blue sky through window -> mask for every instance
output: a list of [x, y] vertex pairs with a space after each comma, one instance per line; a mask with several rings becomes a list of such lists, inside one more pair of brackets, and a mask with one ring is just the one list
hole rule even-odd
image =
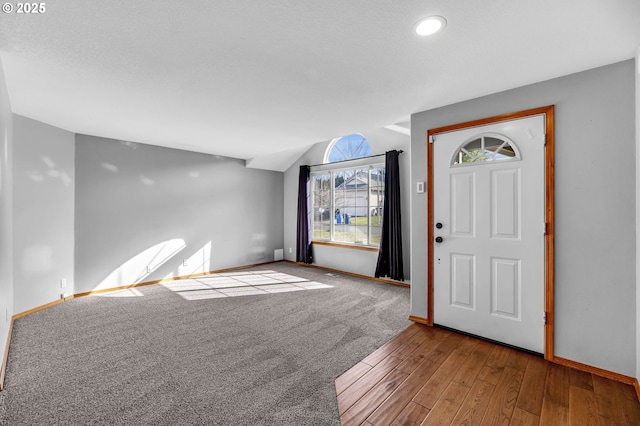
[[365, 137], [359, 134], [351, 134], [342, 137], [335, 142], [332, 147], [328, 157], [328, 161], [329, 163], [371, 156], [371, 151], [369, 143]]

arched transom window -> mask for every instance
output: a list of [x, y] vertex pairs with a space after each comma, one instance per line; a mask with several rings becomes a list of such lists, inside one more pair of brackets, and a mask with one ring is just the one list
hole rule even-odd
[[371, 155], [371, 150], [368, 140], [362, 135], [357, 133], [343, 136], [335, 140], [329, 145], [325, 154], [325, 158], [324, 163], [330, 163], [367, 157]]
[[475, 136], [463, 143], [454, 156], [452, 160], [452, 165], [459, 165], [475, 163], [481, 163], [510, 160], [517, 160], [521, 158], [518, 150], [514, 143], [504, 136], [496, 134], [484, 134]]

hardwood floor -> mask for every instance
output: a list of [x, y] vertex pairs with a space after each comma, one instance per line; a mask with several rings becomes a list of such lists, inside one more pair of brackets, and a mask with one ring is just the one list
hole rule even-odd
[[549, 362], [532, 355], [443, 329], [414, 324], [339, 377], [335, 382], [341, 425], [508, 425], [640, 425], [640, 407], [635, 390], [632, 386]]

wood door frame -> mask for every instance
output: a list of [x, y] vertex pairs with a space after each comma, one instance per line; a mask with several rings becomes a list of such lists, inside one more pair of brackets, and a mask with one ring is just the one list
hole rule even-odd
[[454, 131], [544, 114], [546, 138], [545, 151], [545, 244], [545, 304], [544, 308], [545, 318], [544, 358], [551, 361], [554, 356], [554, 238], [554, 213], [555, 209], [554, 196], [554, 105], [525, 110], [431, 129], [427, 131], [427, 242], [428, 253], [427, 265], [427, 292], [428, 302], [427, 325], [434, 326], [434, 306], [433, 302], [434, 292], [433, 262], [434, 246], [434, 218], [433, 209], [434, 205], [433, 192], [433, 146], [432, 139], [435, 134]]

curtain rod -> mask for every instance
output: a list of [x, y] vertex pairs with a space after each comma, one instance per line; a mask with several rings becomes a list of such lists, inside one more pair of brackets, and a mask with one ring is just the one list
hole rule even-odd
[[[325, 163], [309, 165], [309, 167], [314, 167], [321, 166], [329, 164], [337, 164], [351, 161], [377, 157], [384, 156], [387, 154], [385, 152], [384, 154], [370, 155], [372, 156], [358, 158], [356, 159], [343, 160], [330, 163]], [[397, 150], [398, 153], [401, 154], [405, 151], [402, 150]]]

